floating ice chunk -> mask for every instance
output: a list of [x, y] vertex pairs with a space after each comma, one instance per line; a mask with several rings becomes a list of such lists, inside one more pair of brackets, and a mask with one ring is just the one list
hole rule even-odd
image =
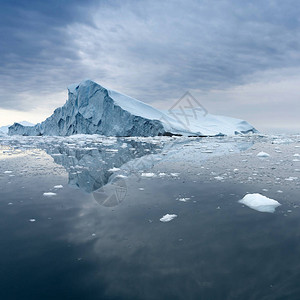
[[120, 174], [115, 177], [117, 178], [127, 178], [127, 176], [125, 175]]
[[190, 200], [190, 198], [188, 197], [183, 198], [185, 197], [181, 198], [179, 198], [178, 201], [182, 202], [186, 202]]
[[4, 174], [8, 174], [12, 173], [12, 171], [4, 171]]
[[54, 188], [57, 189], [62, 189], [63, 187], [63, 185], [55, 185]]
[[220, 176], [215, 176], [217, 177], [213, 177], [217, 180], [221, 180], [219, 181], [224, 180], [224, 177]]
[[30, 222], [35, 222], [37, 220], [35, 219], [29, 219]]
[[44, 195], [42, 196], [50, 197], [55, 196], [58, 194], [51, 192], [46, 192], [42, 194]]
[[167, 175], [167, 174], [162, 172], [158, 174], [160, 175], [158, 176], [163, 177]]
[[141, 176], [144, 177], [150, 177], [148, 178], [153, 177], [157, 176], [153, 173], [142, 173]]
[[296, 157], [300, 157], [300, 154], [297, 153], [292, 156]]
[[144, 188], [139, 188], [139, 190], [144, 191]]
[[298, 179], [298, 177], [288, 177], [290, 178], [285, 178], [286, 181], [293, 181]]
[[119, 168], [114, 167], [108, 170], [110, 172], [116, 172], [120, 170], [120, 168]]
[[277, 201], [269, 198], [257, 193], [253, 193], [255, 194], [249, 194], [245, 195], [243, 199], [239, 200], [239, 203], [241, 203], [251, 208], [260, 212], [267, 212], [271, 213], [275, 212], [276, 207], [280, 206], [281, 204]]
[[283, 191], [281, 190], [277, 190], [277, 193], [283, 193]]
[[181, 174], [179, 173], [170, 173], [170, 175], [174, 177], [177, 177]]
[[270, 157], [270, 155], [268, 153], [264, 152], [259, 152], [257, 155], [257, 157]]
[[168, 222], [172, 220], [178, 216], [175, 214], [167, 214], [165, 215], [161, 218], [160, 219], [161, 222]]

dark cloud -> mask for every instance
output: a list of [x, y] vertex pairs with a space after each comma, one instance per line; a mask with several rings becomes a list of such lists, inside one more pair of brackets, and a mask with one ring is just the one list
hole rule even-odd
[[298, 14], [300, 6], [300, 2], [295, 0], [279, 1], [272, 0], [264, 1], [224, 1], [193, 0], [181, 1], [63, 1], [0, 1], [0, 37], [1, 41], [0, 56], [1, 69], [0, 74], [0, 107], [27, 110], [40, 104], [36, 102], [27, 103], [28, 98], [22, 97], [22, 93], [56, 93], [64, 90], [69, 83], [79, 81], [83, 78], [90, 78], [149, 102], [156, 101], [167, 101], [178, 98], [187, 90], [199, 89], [205, 91], [228, 88], [255, 80], [252, 75], [262, 71], [293, 67], [300, 67], [300, 27]]

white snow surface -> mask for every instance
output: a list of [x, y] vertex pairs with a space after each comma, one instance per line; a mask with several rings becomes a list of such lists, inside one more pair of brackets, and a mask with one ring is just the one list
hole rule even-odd
[[241, 203], [257, 211], [261, 212], [265, 212], [274, 213], [276, 208], [281, 205], [278, 201], [269, 198], [258, 193], [253, 193], [255, 194], [249, 194], [245, 195], [243, 199], [239, 200], [239, 203]]

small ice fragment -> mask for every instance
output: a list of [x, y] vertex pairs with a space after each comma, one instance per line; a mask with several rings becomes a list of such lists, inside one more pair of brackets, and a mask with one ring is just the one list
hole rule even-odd
[[144, 191], [144, 188], [139, 188], [139, 190]]
[[249, 194], [245, 195], [243, 199], [239, 200], [239, 203], [241, 203], [251, 208], [260, 212], [267, 212], [271, 213], [275, 212], [276, 207], [280, 206], [281, 204], [277, 201], [269, 198], [257, 193], [253, 193], [255, 194]]
[[264, 152], [259, 152], [257, 155], [257, 157], [270, 157], [270, 155], [268, 153]]
[[30, 222], [35, 222], [37, 220], [35, 219], [29, 219]]
[[297, 153], [292, 156], [296, 157], [300, 157], [300, 154]]
[[157, 176], [153, 173], [142, 173], [141, 176], [146, 177], [154, 177]]
[[12, 171], [4, 171], [4, 174], [8, 174], [12, 173]]
[[54, 188], [57, 189], [62, 189], [63, 187], [63, 185], [55, 185]]
[[217, 180], [223, 180], [224, 178], [220, 176], [213, 177]]
[[170, 175], [174, 177], [177, 177], [181, 174], [177, 173], [170, 173]]
[[267, 189], [262, 189], [262, 191], [267, 192], [269, 190]]
[[298, 177], [289, 177], [284, 179], [286, 180], [284, 181], [293, 181], [298, 179]]
[[120, 170], [120, 168], [119, 168], [114, 167], [108, 170], [110, 172], [115, 172]]
[[9, 202], [8, 205], [13, 205], [13, 203], [11, 202]]
[[281, 190], [277, 190], [277, 193], [283, 193], [283, 191]]
[[179, 198], [178, 201], [185, 202], [189, 201], [191, 199], [188, 197], [184, 197], [186, 198]]
[[120, 174], [115, 177], [117, 178], [127, 178], [127, 176], [125, 175]]
[[178, 216], [175, 214], [167, 214], [165, 215], [161, 218], [160, 219], [161, 222], [168, 222], [172, 220]]
[[46, 192], [42, 194], [44, 195], [42, 196], [50, 197], [55, 196], [58, 194], [51, 192]]

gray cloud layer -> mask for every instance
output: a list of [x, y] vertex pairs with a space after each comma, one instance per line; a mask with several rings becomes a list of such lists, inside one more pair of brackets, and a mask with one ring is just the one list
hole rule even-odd
[[187, 90], [195, 89], [205, 91], [232, 87], [256, 80], [250, 75], [263, 71], [300, 67], [300, 37], [299, 14], [300, 2], [295, 0], [279, 1], [272, 0], [236, 1], [232, 0], [224, 1], [196, 1], [192, 0], [182, 1], [116, 1], [112, 2], [106, 1], [18, 1], [0, 1], [0, 36], [2, 45], [0, 49], [0, 107], [21, 110], [29, 110], [40, 104], [36, 101], [29, 101], [30, 97], [22, 97], [23, 93], [42, 94], [60, 93], [69, 84], [87, 77], [146, 101], [170, 101], [179, 97]]

